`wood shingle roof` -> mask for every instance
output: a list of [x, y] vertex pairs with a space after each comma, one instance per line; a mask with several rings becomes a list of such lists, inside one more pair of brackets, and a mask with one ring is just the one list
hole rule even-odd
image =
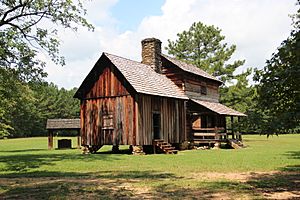
[[234, 116], [248, 116], [244, 114], [228, 107], [219, 103], [206, 101], [201, 100], [191, 99], [194, 102], [200, 105], [205, 107], [210, 110], [221, 115]]
[[104, 53], [104, 54], [122, 74], [137, 92], [140, 93], [159, 96], [175, 98], [182, 99], [189, 99], [180, 88], [176, 86], [173, 82], [164, 75], [157, 73], [148, 65], [143, 64], [139, 62], [124, 58], [114, 55], [108, 53]]
[[179, 60], [175, 58], [170, 57], [166, 55], [162, 54], [161, 56], [168, 60], [172, 63], [174, 64], [184, 71], [201, 76], [205, 78], [213, 80], [219, 82], [221, 85], [223, 82], [199, 68], [191, 64], [189, 64], [185, 62]]
[[47, 130], [51, 130], [68, 129], [80, 129], [80, 119], [49, 119], [47, 121], [46, 128]]

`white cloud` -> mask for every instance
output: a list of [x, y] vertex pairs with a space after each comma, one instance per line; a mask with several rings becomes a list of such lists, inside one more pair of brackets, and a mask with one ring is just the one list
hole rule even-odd
[[49, 58], [44, 55], [40, 55], [47, 63], [46, 70], [48, 74], [47, 80], [55, 83], [60, 87], [70, 88], [79, 87], [84, 78], [94, 65], [97, 60], [100, 56], [103, 50], [101, 42], [106, 40], [109, 36], [104, 33], [110, 32], [106, 30], [103, 31], [106, 27], [115, 24], [115, 20], [113, 19], [109, 10], [118, 0], [99, 0], [95, 1], [87, 1], [85, 6], [88, 11], [87, 19], [95, 26], [95, 30], [92, 32], [80, 26], [77, 32], [76, 32], [59, 28], [59, 34], [58, 36], [61, 42], [60, 52], [66, 59], [66, 66], [56, 66]]
[[163, 46], [167, 46], [167, 39], [175, 40], [177, 33], [188, 29], [193, 22], [201, 21], [208, 25], [214, 25], [222, 29], [222, 34], [226, 36], [226, 42], [237, 45], [237, 50], [234, 59], [246, 59], [246, 66], [261, 67], [285, 38], [289, 35], [291, 27], [291, 21], [288, 15], [296, 11], [295, 0], [254, 0], [250, 1], [242, 0], [177, 0], [167, 0], [162, 7], [162, 15], [156, 16], [145, 16], [138, 27], [134, 30], [130, 30], [119, 33], [116, 21], [113, 16], [109, 11], [110, 7], [114, 5], [117, 1], [102, 0], [100, 1], [92, 1], [88, 7], [89, 17], [96, 25], [95, 32], [89, 32], [85, 30], [80, 30], [78, 34], [68, 32], [62, 35], [63, 41], [62, 52], [66, 57], [68, 62], [64, 69], [56, 72], [52, 69], [48, 79], [59, 85], [67, 88], [78, 87], [99, 57], [103, 51], [140, 61], [141, 47], [141, 40], [147, 37], [157, 37], [163, 42]]

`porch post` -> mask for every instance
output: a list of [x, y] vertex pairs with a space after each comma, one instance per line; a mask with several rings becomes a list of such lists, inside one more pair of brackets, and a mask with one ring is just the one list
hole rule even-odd
[[225, 139], [228, 139], [227, 129], [226, 116], [225, 114], [224, 116], [224, 123], [223, 127], [224, 125]]
[[234, 132], [233, 120], [233, 116], [231, 116], [231, 127], [232, 135], [232, 139], [235, 139]]
[[80, 149], [81, 144], [81, 140], [80, 129], [78, 129], [77, 132], [77, 148]]
[[218, 130], [218, 124], [219, 126], [218, 121], [218, 117], [216, 113], [215, 116], [215, 130], [214, 130], [216, 135], [216, 139], [219, 139], [217, 140], [222, 139], [219, 137]]
[[239, 115], [238, 117], [239, 131], [239, 138], [238, 138], [241, 142], [242, 140], [242, 136], [240, 126], [240, 121], [241, 117]]
[[51, 149], [53, 149], [53, 130], [48, 130], [48, 147], [49, 151]]

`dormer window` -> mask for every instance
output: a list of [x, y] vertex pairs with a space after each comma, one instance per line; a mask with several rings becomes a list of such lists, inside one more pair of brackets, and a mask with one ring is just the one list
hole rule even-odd
[[207, 95], [207, 87], [205, 86], [201, 86], [201, 94], [206, 95]]

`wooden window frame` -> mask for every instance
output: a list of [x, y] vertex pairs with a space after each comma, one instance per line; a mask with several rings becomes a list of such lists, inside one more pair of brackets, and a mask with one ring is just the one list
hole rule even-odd
[[105, 130], [113, 130], [114, 128], [114, 121], [113, 114], [111, 113], [107, 113], [109, 114], [103, 114], [102, 117], [102, 129]]
[[200, 93], [204, 95], [207, 95], [207, 86], [201, 85], [200, 88]]

